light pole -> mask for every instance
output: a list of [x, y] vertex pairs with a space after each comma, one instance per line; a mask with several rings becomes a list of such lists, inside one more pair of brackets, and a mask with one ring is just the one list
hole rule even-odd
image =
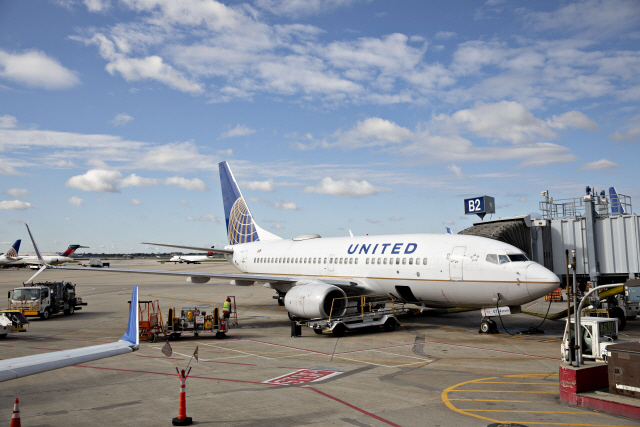
[[[617, 284], [602, 285], [592, 289], [584, 295], [576, 311], [575, 330], [576, 336], [578, 341], [577, 358], [576, 356], [577, 366], [584, 364], [582, 358], [582, 337], [580, 321], [581, 317], [581, 311], [585, 302], [590, 294], [592, 294], [596, 291], [608, 288], [619, 287], [620, 285], [619, 283]], [[629, 280], [623, 285], [629, 287], [636, 287], [640, 286], [640, 279], [632, 279], [634, 280]]]

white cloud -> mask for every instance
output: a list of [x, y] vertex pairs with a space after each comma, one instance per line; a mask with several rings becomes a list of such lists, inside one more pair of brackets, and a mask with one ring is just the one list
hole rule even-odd
[[0, 116], [0, 128], [8, 129], [10, 128], [14, 128], [16, 127], [18, 122], [16, 117], [8, 115], [3, 115], [5, 116]]
[[118, 113], [115, 117], [111, 122], [114, 126], [123, 126], [134, 119], [133, 117], [127, 114], [123, 113]]
[[131, 174], [125, 178], [120, 182], [120, 187], [124, 188], [127, 187], [142, 187], [153, 186], [158, 184], [158, 180], [153, 178], [144, 178], [139, 176], [135, 174]]
[[247, 126], [242, 125], [238, 124], [236, 127], [228, 131], [221, 134], [218, 138], [218, 140], [234, 137], [250, 135], [256, 132], [256, 130], [248, 128]]
[[175, 176], [168, 178], [164, 181], [166, 185], [175, 185], [187, 190], [196, 191], [207, 191], [208, 188], [205, 183], [201, 180], [197, 178], [189, 179], [183, 177]]
[[527, 202], [527, 199], [524, 197], [520, 197], [519, 201], [522, 202]]
[[316, 186], [308, 186], [303, 189], [302, 192], [307, 193], [327, 194], [344, 197], [350, 197], [355, 198], [370, 195], [376, 195], [383, 192], [392, 191], [387, 188], [373, 186], [365, 180], [361, 181], [351, 180], [334, 180], [329, 177], [325, 177]]
[[297, 18], [303, 16], [315, 15], [333, 10], [342, 7], [348, 7], [355, 3], [364, 1], [362, 0], [256, 0], [255, 5], [260, 8], [278, 16], [285, 16]]
[[378, 224], [381, 222], [378, 220], [370, 219], [366, 219], [367, 222], [374, 224]]
[[[14, 175], [18, 174], [18, 171], [12, 166], [14, 165], [9, 164], [9, 160], [1, 158], [0, 159], [0, 175]], [[1, 145], [0, 143], [0, 148], [2, 148]]]
[[451, 220], [447, 220], [443, 222], [443, 225], [455, 225], [455, 221]]
[[28, 202], [24, 202], [19, 200], [14, 200], [12, 201], [0, 201], [0, 210], [23, 210], [35, 208], [37, 207]]
[[13, 188], [12, 188], [8, 190], [4, 193], [6, 194], [17, 199], [20, 199], [28, 197], [29, 193], [29, 191], [25, 189]]
[[448, 32], [440, 31], [436, 33], [435, 38], [435, 39], [440, 40], [447, 40], [457, 36], [457, 33], [453, 32]]
[[611, 170], [620, 166], [620, 165], [614, 162], [610, 161], [606, 159], [602, 159], [597, 161], [585, 164], [578, 169], [579, 170], [593, 171], [594, 170]]
[[67, 201], [71, 204], [76, 206], [80, 206], [84, 204], [84, 200], [76, 196], [73, 196]]
[[628, 129], [624, 134], [619, 132], [615, 132], [608, 136], [612, 139], [618, 141], [640, 141], [640, 123]]
[[397, 217], [393, 216], [387, 219], [390, 221], [401, 221], [405, 219], [402, 217]]
[[584, 114], [578, 111], [570, 111], [558, 116], [553, 115], [551, 119], [547, 120], [547, 123], [550, 127], [558, 129], [565, 129], [569, 127], [580, 129], [585, 129], [593, 131], [597, 131], [600, 130], [600, 126], [589, 118]]
[[290, 201], [285, 199], [276, 199], [278, 200], [274, 202], [273, 201], [272, 206], [278, 209], [289, 210], [298, 210], [296, 203]]
[[276, 230], [280, 230], [286, 228], [283, 225], [279, 224], [275, 224], [270, 227]]
[[453, 164], [449, 165], [448, 164], [447, 169], [448, 169], [454, 173], [458, 178], [465, 178], [465, 176], [461, 168]]
[[225, 150], [219, 150], [216, 152], [219, 156], [226, 157], [231, 157], [233, 154], [233, 150], [231, 149], [227, 149]]
[[13, 54], [0, 49], [0, 77], [9, 80], [34, 88], [53, 89], [65, 89], [78, 85], [80, 81], [75, 72], [72, 71], [59, 64], [59, 62], [42, 52], [34, 50]]
[[187, 206], [189, 205], [189, 202], [187, 200], [183, 199], [182, 199], [178, 202], [181, 204]]
[[122, 178], [122, 174], [116, 170], [92, 169], [83, 174], [71, 177], [66, 183], [66, 186], [80, 189], [84, 191], [108, 192], [112, 193], [120, 191], [117, 186]]
[[217, 223], [222, 223], [223, 221], [219, 218], [214, 215], [203, 215], [198, 218], [190, 217], [185, 218], [189, 221], [214, 222]]
[[140, 168], [181, 172], [185, 170], [201, 169], [206, 170], [217, 170], [217, 166], [218, 157], [207, 155], [200, 152], [197, 146], [192, 142], [186, 142], [181, 142], [171, 143], [151, 148], [139, 157], [134, 163], [135, 167]]
[[241, 186], [250, 190], [255, 190], [269, 192], [274, 192], [275, 190], [273, 180], [270, 179], [265, 181], [245, 181], [241, 183]]
[[83, 0], [83, 2], [87, 8], [88, 12], [103, 12], [107, 10], [111, 7], [111, 1], [109, 0]]
[[398, 144], [405, 141], [414, 139], [413, 133], [409, 130], [400, 126], [394, 122], [376, 117], [363, 120], [357, 123], [355, 127], [345, 132], [337, 131], [332, 137], [337, 141], [332, 145], [336, 145], [352, 148], [380, 146], [394, 144]]
[[143, 203], [138, 199], [134, 199], [136, 198], [132, 199], [131, 200], [131, 204], [134, 205], [140, 205]]

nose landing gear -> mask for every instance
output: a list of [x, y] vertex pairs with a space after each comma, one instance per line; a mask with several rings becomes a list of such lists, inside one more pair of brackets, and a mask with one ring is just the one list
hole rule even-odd
[[500, 333], [498, 332], [496, 323], [488, 317], [483, 317], [481, 321], [479, 333], [488, 334], [495, 334]]

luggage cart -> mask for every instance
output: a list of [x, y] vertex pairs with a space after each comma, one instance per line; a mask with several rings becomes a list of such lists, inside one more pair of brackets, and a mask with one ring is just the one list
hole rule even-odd
[[209, 335], [214, 335], [218, 339], [224, 339], [230, 327], [237, 327], [237, 314], [235, 308], [235, 298], [233, 297], [230, 315], [234, 316], [232, 322], [222, 316], [222, 310], [217, 306], [210, 312], [211, 305], [183, 306], [179, 312], [175, 307], [170, 308], [168, 314], [168, 320], [165, 329], [171, 340], [175, 340], [181, 337], [183, 333], [190, 333], [197, 338], [200, 334]]
[[[139, 338], [142, 340], [148, 340], [153, 343], [155, 342], [158, 335], [162, 334], [166, 337], [166, 333], [163, 322], [158, 300], [153, 301], [138, 301], [139, 317]], [[130, 311], [131, 309], [131, 301], [129, 301]]]
[[[333, 300], [329, 318], [323, 319], [312, 319], [301, 323], [313, 329], [315, 333], [319, 335], [330, 332], [337, 337], [343, 337], [347, 331], [352, 330], [366, 328], [381, 328], [387, 332], [393, 332], [400, 324], [396, 317], [397, 315], [405, 313], [408, 311], [403, 304], [396, 303], [394, 298], [388, 294], [374, 294], [358, 296], [337, 298]], [[339, 315], [334, 315], [334, 307], [345, 306], [341, 304], [336, 304], [336, 300], [346, 300], [346, 309], [340, 309], [345, 312]], [[335, 313], [339, 312], [336, 308]]]

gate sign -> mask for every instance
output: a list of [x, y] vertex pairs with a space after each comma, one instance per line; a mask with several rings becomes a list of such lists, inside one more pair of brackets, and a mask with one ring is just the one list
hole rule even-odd
[[483, 218], [487, 214], [491, 214], [495, 213], [495, 202], [493, 197], [487, 196], [480, 196], [474, 198], [464, 199], [465, 215], [476, 214]]

